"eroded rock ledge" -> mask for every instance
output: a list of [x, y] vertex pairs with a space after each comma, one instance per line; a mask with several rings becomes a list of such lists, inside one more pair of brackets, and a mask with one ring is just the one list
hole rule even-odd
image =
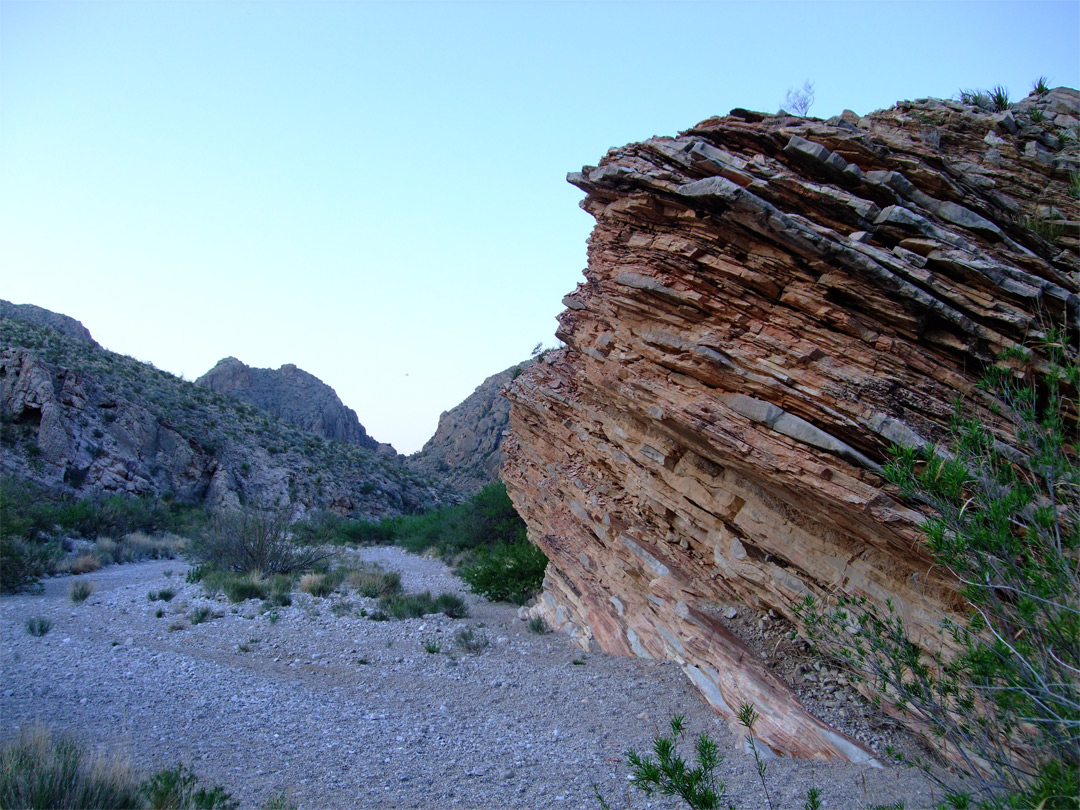
[[760, 711], [759, 738], [779, 754], [864, 761], [870, 752], [807, 713], [787, 687], [724, 626], [723, 605], [737, 601], [794, 618], [792, 608], [805, 594], [860, 594], [881, 604], [890, 595], [916, 639], [926, 639], [954, 599], [923, 551], [916, 512], [899, 502], [877, 474], [891, 444], [933, 441], [941, 436], [959, 393], [989, 416], [975, 385], [988, 359], [1040, 332], [1047, 319], [1077, 323], [1077, 138], [1080, 92], [1061, 88], [997, 114], [954, 102], [921, 99], [861, 118], [849, 112], [828, 122], [739, 111], [706, 121], [678, 136], [625, 146], [567, 179], [588, 194], [582, 205], [595, 218], [585, 282], [566, 298], [558, 335], [568, 346], [536, 363], [511, 387], [511, 428], [503, 477], [531, 535], [551, 559], [538, 612], [587, 646], [591, 639], [610, 652], [675, 660], [728, 721], [744, 700]]

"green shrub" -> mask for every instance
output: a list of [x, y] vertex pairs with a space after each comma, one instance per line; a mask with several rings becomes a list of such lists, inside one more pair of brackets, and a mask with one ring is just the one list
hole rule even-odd
[[240, 805], [219, 786], [215, 785], [210, 788], [199, 787], [196, 775], [179, 763], [176, 767], [156, 772], [144, 785], [144, 792], [151, 810], [236, 810]]
[[1076, 563], [1080, 544], [1080, 442], [1074, 401], [1080, 381], [1076, 335], [1049, 329], [1032, 353], [1020, 348], [1002, 355], [1001, 364], [990, 368], [981, 387], [995, 398], [998, 418], [992, 428], [957, 409], [947, 451], [896, 447], [886, 477], [932, 513], [923, 524], [930, 553], [952, 576], [966, 612], [965, 621], [942, 620], [940, 652], [926, 652], [910, 641], [890, 601], [881, 610], [862, 599], [841, 599], [829, 609], [808, 598], [801, 609], [809, 638], [871, 680], [882, 696], [924, 720], [958, 754], [982, 801], [1008, 801], [1018, 806], [1075, 807], [1080, 799], [1080, 571]]
[[527, 541], [510, 544], [503, 544], [477, 552], [471, 563], [460, 569], [460, 575], [474, 593], [481, 594], [494, 601], [505, 601], [520, 605], [524, 603], [541, 589], [548, 560], [540, 548]]
[[0, 590], [7, 592], [15, 592], [38, 585], [40, 578], [52, 572], [62, 553], [59, 544], [51, 542], [29, 542], [17, 537], [4, 535], [0, 537]]
[[697, 764], [692, 769], [678, 753], [677, 746], [684, 729], [685, 717], [675, 714], [670, 723], [671, 736], [658, 735], [653, 743], [656, 760], [649, 756], [642, 757], [632, 749], [626, 755], [633, 769], [631, 783], [648, 795], [658, 792], [664, 795], [679, 796], [692, 810], [713, 810], [721, 807], [721, 802], [726, 802], [726, 785], [714, 775], [722, 759], [717, 744], [704, 733], [698, 738], [696, 749], [697, 753]]
[[380, 544], [396, 544], [416, 554], [434, 549], [445, 561], [452, 562], [476, 549], [526, 540], [525, 524], [515, 511], [502, 483], [498, 482], [487, 486], [461, 504], [449, 506], [421, 514], [391, 517], [377, 523], [362, 521], [350, 521], [341, 526], [340, 533], [347, 541], [363, 545]]
[[436, 611], [442, 613], [450, 618], [458, 619], [468, 617], [468, 610], [464, 600], [455, 594], [447, 592], [441, 594], [436, 598], [435, 603]]
[[193, 549], [204, 563], [223, 570], [239, 573], [257, 571], [267, 574], [290, 574], [311, 568], [316, 562], [327, 559], [331, 555], [315, 548], [297, 546], [290, 538], [288, 513], [283, 511], [271, 514], [249, 511], [228, 513], [216, 516]]

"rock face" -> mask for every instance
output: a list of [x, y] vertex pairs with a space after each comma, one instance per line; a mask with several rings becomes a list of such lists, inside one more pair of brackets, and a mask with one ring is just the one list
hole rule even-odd
[[982, 418], [992, 419], [985, 395], [973, 387], [988, 362], [1003, 350], [1038, 336], [1047, 321], [1078, 323], [1077, 140], [1080, 93], [1061, 88], [998, 113], [955, 102], [924, 99], [862, 117], [849, 112], [826, 121], [735, 111], [679, 135], [625, 146], [567, 179], [588, 194], [582, 205], [595, 218], [585, 282], [566, 298], [557, 335], [568, 345], [535, 364], [514, 383], [503, 480], [531, 535], [551, 559], [537, 612], [579, 640], [622, 654], [675, 660], [728, 722], [744, 700], [757, 706], [759, 739], [778, 753], [815, 758], [865, 759], [869, 752], [808, 713], [785, 685], [725, 625], [725, 606], [739, 602], [796, 620], [792, 607], [805, 595], [860, 594], [880, 605], [890, 596], [916, 642], [928, 642], [939, 618], [957, 606], [949, 583], [940, 580], [924, 550], [916, 513], [878, 475], [891, 443], [920, 443], [941, 438], [960, 393]]
[[278, 370], [251, 368], [236, 358], [228, 357], [218, 362], [215, 367], [196, 380], [195, 384], [252, 404], [302, 429], [326, 438], [346, 441], [375, 451], [380, 444], [369, 436], [353, 410], [344, 405], [334, 390], [313, 375], [291, 364], [282, 365]]
[[453, 489], [466, 495], [472, 494], [497, 480], [504, 461], [501, 445], [508, 428], [510, 406], [504, 395], [505, 388], [524, 371], [532, 361], [526, 361], [489, 377], [462, 403], [441, 415], [436, 432], [420, 451], [408, 457], [407, 465], [427, 475], [443, 480]]
[[443, 486], [410, 469], [397, 457], [352, 444], [321, 438], [238, 400], [204, 389], [140, 362], [35, 323], [0, 317], [0, 471], [81, 497], [117, 494], [165, 496], [218, 508], [244, 504], [288, 508], [296, 518], [322, 509], [353, 517], [372, 519], [433, 507], [458, 498]]
[[0, 300], [0, 319], [12, 319], [55, 330], [75, 340], [93, 345], [97, 345], [88, 329], [79, 321], [66, 315], [61, 314], [30, 304], [17, 305], [5, 300]]

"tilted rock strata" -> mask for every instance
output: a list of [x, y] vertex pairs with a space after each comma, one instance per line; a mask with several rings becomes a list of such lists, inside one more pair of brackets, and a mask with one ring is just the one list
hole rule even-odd
[[342, 440], [373, 450], [379, 449], [379, 443], [369, 436], [354, 411], [343, 404], [334, 389], [309, 373], [292, 364], [283, 365], [278, 370], [251, 368], [236, 358], [228, 357], [218, 362], [215, 367], [196, 380], [195, 384], [219, 393], [248, 402], [302, 429], [326, 438]]
[[489, 377], [462, 403], [441, 415], [436, 432], [420, 451], [408, 457], [407, 465], [429, 476], [442, 480], [455, 491], [469, 495], [496, 481], [505, 460], [500, 446], [509, 427], [509, 404], [504, 395], [505, 387], [525, 370], [532, 361], [526, 361]]
[[1077, 323], [1077, 204], [1069, 179], [1078, 169], [1076, 141], [1062, 136], [1080, 115], [1080, 93], [1062, 88], [996, 115], [961, 103], [922, 100], [860, 118], [849, 112], [827, 122], [738, 111], [702, 123], [676, 138], [659, 138], [618, 149], [568, 179], [588, 194], [582, 205], [595, 218], [585, 282], [567, 298], [557, 334], [568, 346], [537, 363], [510, 388], [511, 420], [503, 479], [533, 538], [551, 559], [537, 612], [587, 645], [593, 639], [610, 652], [676, 660], [728, 722], [745, 700], [763, 714], [756, 729], [762, 741], [781, 754], [859, 759], [868, 753], [807, 713], [784, 685], [725, 628], [721, 607], [734, 601], [776, 610], [790, 620], [803, 596], [861, 595], [880, 605], [890, 596], [915, 640], [928, 643], [942, 614], [957, 608], [952, 589], [939, 579], [921, 544], [920, 515], [896, 500], [878, 473], [891, 445], [941, 439], [958, 392], [988, 420], [988, 401], [974, 386], [989, 359], [1039, 333], [1045, 319]]

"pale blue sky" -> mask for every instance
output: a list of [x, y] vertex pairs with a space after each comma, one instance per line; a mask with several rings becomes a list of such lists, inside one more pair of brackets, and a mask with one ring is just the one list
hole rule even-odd
[[375, 438], [414, 452], [434, 431], [440, 412], [457, 404], [487, 376], [525, 358], [539, 340], [551, 346], [561, 298], [580, 281], [591, 219], [576, 206], [582, 194], [565, 182], [565, 173], [596, 162], [612, 146], [678, 131], [736, 106], [775, 112], [789, 87], [816, 82], [815, 116], [827, 117], [848, 108], [862, 114], [908, 99], [1004, 84], [1018, 100], [1040, 74], [1056, 85], [1080, 86], [1080, 2], [646, 3], [432, 3], [4, 2], [0, 20], [0, 298], [47, 307], [82, 320], [102, 344], [193, 380], [227, 354], [262, 368], [293, 362], [333, 386]]

